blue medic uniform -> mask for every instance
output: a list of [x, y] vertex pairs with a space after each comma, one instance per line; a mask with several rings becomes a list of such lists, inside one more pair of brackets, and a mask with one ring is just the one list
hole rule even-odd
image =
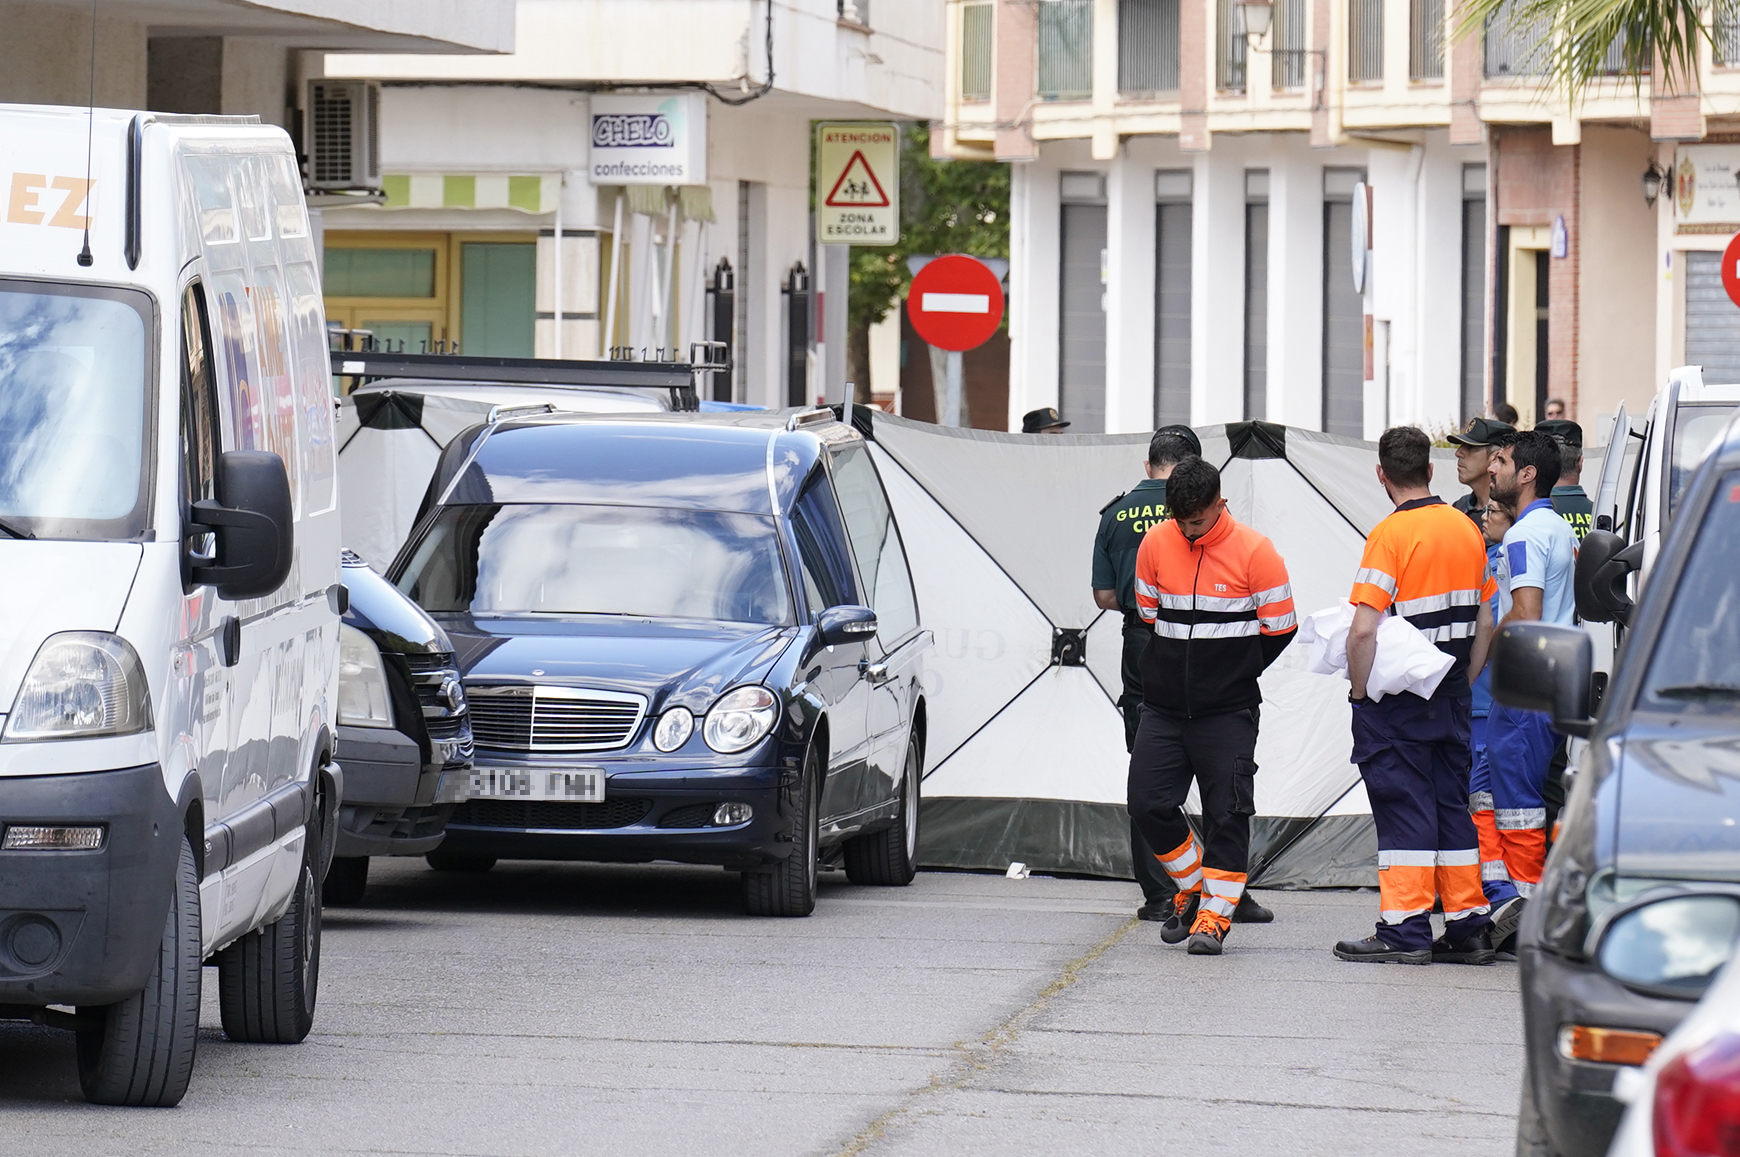
[[[1165, 479], [1147, 479], [1103, 508], [1093, 550], [1092, 585], [1095, 590], [1114, 590], [1123, 615], [1121, 676], [1122, 692], [1117, 703], [1125, 723], [1126, 750], [1132, 750], [1143, 700], [1140, 665], [1143, 654], [1153, 636], [1153, 630], [1140, 615], [1133, 592], [1137, 555], [1146, 530], [1168, 518]], [[1177, 889], [1168, 876], [1157, 869], [1154, 857], [1131, 820], [1131, 848], [1133, 869], [1148, 904], [1169, 900]]]

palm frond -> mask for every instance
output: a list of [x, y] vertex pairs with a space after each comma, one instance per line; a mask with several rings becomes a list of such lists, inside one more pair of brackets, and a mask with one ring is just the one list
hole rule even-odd
[[1573, 102], [1579, 99], [1591, 84], [1608, 77], [1628, 76], [1639, 89], [1655, 70], [1658, 59], [1669, 91], [1694, 91], [1701, 45], [1712, 38], [1712, 29], [1700, 0], [1465, 0], [1458, 9], [1454, 37], [1479, 36], [1497, 22], [1508, 22], [1511, 27], [1534, 30], [1540, 41], [1531, 47], [1538, 53], [1542, 73]]

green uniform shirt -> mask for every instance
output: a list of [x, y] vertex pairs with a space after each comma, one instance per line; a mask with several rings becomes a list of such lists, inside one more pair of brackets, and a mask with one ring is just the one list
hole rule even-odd
[[1162, 479], [1145, 479], [1133, 489], [1102, 508], [1100, 525], [1095, 537], [1091, 585], [1097, 590], [1115, 590], [1120, 608], [1128, 615], [1138, 613], [1133, 588], [1138, 549], [1147, 530], [1170, 516], [1165, 504], [1166, 482]]
[[1580, 543], [1592, 528], [1593, 512], [1593, 503], [1580, 485], [1554, 486], [1550, 495], [1552, 507], [1571, 527]]

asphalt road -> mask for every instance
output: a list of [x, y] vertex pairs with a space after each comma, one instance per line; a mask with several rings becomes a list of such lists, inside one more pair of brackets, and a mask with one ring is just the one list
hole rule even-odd
[[366, 907], [327, 910], [319, 1010], [313, 1035], [301, 1046], [240, 1046], [222, 1039], [210, 971], [198, 1071], [178, 1110], [99, 1110], [79, 1100], [70, 1035], [24, 1025], [0, 1024], [0, 1133], [9, 1151], [34, 1155], [175, 1154], [913, 1154], [1509, 1154], [1522, 1055], [1515, 966], [1372, 966], [1337, 962], [1328, 951], [1335, 938], [1366, 931], [1377, 906], [1374, 893], [1263, 893], [1278, 922], [1235, 928], [1223, 958], [1190, 957], [1160, 942], [1157, 925], [1133, 922], [1134, 884], [927, 872], [909, 889], [860, 889], [826, 872], [818, 914], [807, 920], [753, 920], [737, 914], [735, 876], [709, 869], [506, 863], [484, 877], [437, 875], [417, 861], [377, 861]]

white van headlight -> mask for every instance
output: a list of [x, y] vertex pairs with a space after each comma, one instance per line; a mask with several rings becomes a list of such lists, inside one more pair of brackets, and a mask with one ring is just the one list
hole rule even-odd
[[4, 739], [24, 741], [132, 734], [152, 728], [148, 686], [135, 648], [121, 638], [105, 632], [64, 632], [49, 637], [40, 647], [26, 675], [5, 726]]
[[778, 700], [770, 691], [760, 686], [743, 686], [728, 692], [717, 700], [707, 714], [703, 731], [705, 740], [709, 747], [722, 754], [731, 754], [745, 750], [766, 736], [774, 728], [779, 716]]
[[340, 724], [360, 727], [389, 728], [393, 726], [393, 717], [382, 655], [373, 640], [358, 628], [340, 624], [340, 673], [337, 717]]

